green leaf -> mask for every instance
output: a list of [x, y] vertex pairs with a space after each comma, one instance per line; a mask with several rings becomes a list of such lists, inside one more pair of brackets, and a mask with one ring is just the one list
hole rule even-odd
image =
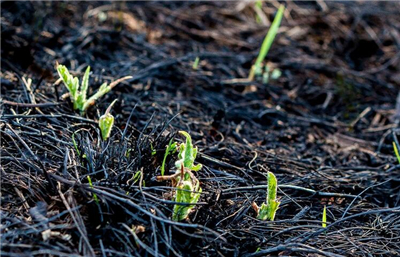
[[110, 135], [114, 122], [114, 117], [110, 114], [100, 116], [99, 125], [101, 132], [102, 137], [104, 141], [108, 139]]
[[327, 222], [326, 213], [326, 206], [324, 206], [322, 218], [322, 227], [325, 228], [326, 226], [326, 220]]
[[272, 172], [268, 172], [268, 182], [267, 199], [267, 203], [270, 201], [274, 201], [276, 200], [277, 192], [277, 180], [275, 176]]
[[172, 152], [176, 151], [176, 142], [173, 142], [173, 138], [171, 138], [167, 147], [166, 148], [163, 160], [161, 167], [161, 176], [164, 176], [165, 170], [165, 166], [168, 155], [174, 153]]
[[200, 61], [199, 57], [196, 57], [196, 58], [193, 64], [192, 68], [193, 70], [197, 70], [198, 69], [199, 61]]
[[[89, 184], [91, 188], [94, 188], [92, 183], [91, 178], [88, 174], [87, 177]], [[93, 192], [93, 197], [96, 203], [98, 204], [99, 202], [97, 195], [94, 193]]]
[[110, 113], [110, 111], [112, 107], [117, 100], [116, 98], [109, 106], [106, 111], [105, 114], [100, 117], [99, 121], [99, 125], [101, 132], [102, 137], [104, 141], [108, 139], [110, 135], [112, 128], [114, 124], [114, 118]]
[[89, 82], [90, 66], [88, 66], [83, 77], [82, 82], [80, 93], [81, 93], [82, 99], [83, 100], [82, 103], [84, 103], [86, 101], [87, 93]]
[[76, 96], [77, 87], [76, 82], [78, 79], [73, 77], [69, 72], [65, 65], [58, 65], [57, 67], [57, 71], [64, 84], [67, 88], [69, 90], [72, 101], [74, 101]]
[[191, 203], [194, 205], [183, 205], [175, 204], [173, 210], [173, 214], [172, 219], [176, 221], [180, 221], [186, 219], [193, 208], [194, 208], [200, 197], [202, 190], [199, 185], [198, 180], [195, 186], [193, 188], [192, 182], [189, 177], [189, 181], [180, 181], [178, 186], [177, 187], [176, 196], [175, 201], [178, 203]]
[[138, 170], [134, 175], [132, 179], [133, 179], [133, 183], [131, 184], [136, 184], [139, 180], [141, 176], [141, 170]]
[[271, 74], [271, 79], [276, 80], [280, 78], [282, 74], [282, 72], [278, 69], [274, 69]]
[[393, 144], [394, 151], [396, 156], [399, 163], [400, 165], [400, 157], [399, 152], [397, 146], [395, 142], [392, 142]]
[[281, 5], [278, 10], [278, 11], [270, 28], [263, 42], [258, 56], [254, 65], [253, 66], [248, 79], [252, 79], [254, 75], [261, 75], [262, 63], [267, 55], [272, 44], [278, 32], [279, 27], [282, 19], [285, 7]]
[[278, 209], [280, 202], [276, 201], [277, 191], [277, 180], [275, 176], [272, 172], [268, 172], [268, 185], [266, 203], [262, 203], [261, 207], [259, 208], [257, 218], [261, 220], [268, 220], [273, 221], [275, 217], [276, 212]]
[[78, 155], [79, 156], [80, 156], [80, 152], [78, 148], [78, 146], [75, 139], [75, 135], [76, 131], [72, 134], [71, 138], [73, 143], [73, 145]]
[[103, 96], [111, 90], [111, 87], [108, 87], [108, 85], [105, 81], [100, 87], [99, 90], [86, 101], [82, 109], [83, 112], [85, 112], [88, 108], [94, 104], [96, 100], [97, 100]]
[[257, 67], [261, 65], [269, 51], [270, 48], [278, 32], [285, 8], [282, 4], [279, 8], [275, 18], [263, 42], [260, 50], [259, 55], [255, 63], [256, 68]]
[[186, 132], [184, 131], [178, 131], [181, 135], [185, 136], [186, 140], [185, 143], [180, 144], [180, 148], [178, 156], [178, 160], [175, 164], [178, 169], [179, 169], [182, 163], [184, 167], [188, 169], [197, 171], [201, 169], [202, 165], [200, 164], [195, 166], [194, 163], [195, 159], [197, 155], [197, 147], [193, 147], [191, 136]]

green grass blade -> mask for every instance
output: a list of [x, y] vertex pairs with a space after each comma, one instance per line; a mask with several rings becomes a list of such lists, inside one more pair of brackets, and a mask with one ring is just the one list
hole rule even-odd
[[197, 70], [198, 69], [199, 61], [200, 61], [199, 57], [196, 57], [196, 58], [193, 64], [192, 68], [193, 70]]
[[161, 167], [161, 176], [164, 176], [165, 172], [165, 166], [168, 155], [172, 153], [176, 150], [176, 142], [173, 143], [173, 138], [171, 138], [167, 147], [166, 148], [163, 160]]
[[395, 142], [393, 142], [393, 146], [395, 154], [400, 165], [400, 157], [399, 152], [397, 146]]
[[[87, 177], [89, 184], [91, 188], [94, 188], [90, 177], [88, 174]], [[99, 202], [97, 195], [94, 193], [93, 192], [93, 197], [96, 203], [98, 204]]]
[[256, 70], [261, 68], [261, 64], [264, 60], [267, 55], [272, 44], [278, 32], [283, 15], [285, 7], [281, 5], [267, 34], [263, 42], [258, 56], [254, 65], [254, 69]]
[[326, 226], [326, 220], [327, 222], [326, 213], [326, 206], [324, 206], [322, 218], [322, 227], [325, 228]]

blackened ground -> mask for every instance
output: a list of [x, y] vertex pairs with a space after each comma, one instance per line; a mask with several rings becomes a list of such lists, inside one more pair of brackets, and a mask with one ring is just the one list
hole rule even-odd
[[[226, 2], [1, 2], [1, 88], [2, 92], [1, 145], [1, 249], [3, 256], [261, 256], [269, 255], [322, 256], [400, 256], [400, 174], [392, 143], [397, 141], [400, 107], [395, 108], [400, 81], [400, 4], [391, 2], [288, 2], [280, 31], [267, 58], [269, 62], [282, 70], [282, 77], [268, 84], [244, 81], [277, 9], [278, 2], [263, 3], [263, 17], [257, 18], [254, 3]], [[179, 130], [189, 131], [200, 151], [198, 161], [205, 167], [198, 173], [203, 191], [200, 202], [186, 222], [171, 222], [172, 201], [170, 184], [154, 181], [159, 174], [165, 148], [171, 138], [182, 139], [175, 134]], [[90, 82], [92, 94], [103, 81], [110, 81], [132, 74], [132, 79], [119, 85], [102, 99], [83, 117], [73, 111], [69, 100], [62, 97], [67, 89], [53, 83], [58, 79], [55, 69], [56, 61], [63, 64], [80, 77], [88, 64], [92, 67]], [[280, 187], [278, 194], [281, 202], [274, 223], [256, 220], [251, 202], [261, 203], [265, 197], [266, 174], [269, 170], [277, 175]], [[111, 112], [117, 117], [112, 136], [106, 143], [100, 140], [97, 120], [114, 99], [119, 99]], [[327, 229], [321, 229], [323, 205], [327, 206]], [[167, 159], [167, 173], [172, 174], [176, 155]], [[137, 171], [142, 171], [142, 187], [131, 179]], [[200, 60], [198, 70], [191, 68], [197, 56]], [[93, 182], [93, 189], [88, 183], [88, 174]]]

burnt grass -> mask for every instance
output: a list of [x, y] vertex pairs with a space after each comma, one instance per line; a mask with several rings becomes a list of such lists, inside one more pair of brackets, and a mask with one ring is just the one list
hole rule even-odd
[[[253, 3], [225, 2], [1, 2], [1, 29], [1, 255], [6, 256], [400, 256], [400, 167], [393, 150], [393, 142], [397, 142], [400, 107], [396, 102], [400, 81], [400, 4], [387, 2], [288, 2], [280, 31], [266, 59], [282, 70], [282, 77], [265, 85], [260, 81], [244, 82], [270, 25], [257, 22]], [[188, 130], [199, 150], [197, 162], [204, 164], [202, 170], [197, 172], [203, 191], [200, 201], [187, 221], [172, 222], [173, 192], [170, 182], [156, 182], [166, 147], [171, 138], [182, 143], [178, 130]], [[57, 83], [56, 62], [66, 65], [72, 73], [81, 77], [87, 65], [91, 65], [90, 95], [102, 84], [130, 74], [133, 78], [120, 84], [98, 102], [83, 117], [73, 111], [64, 86]], [[278, 194], [281, 204], [274, 221], [258, 221], [251, 206], [252, 201], [261, 204], [266, 194], [266, 175], [269, 170], [276, 175], [280, 186]], [[116, 120], [110, 140], [102, 142], [96, 122], [114, 99], [119, 99], [111, 111]], [[272, 20], [278, 7], [274, 1], [262, 5], [266, 20]], [[167, 158], [167, 174], [174, 174], [175, 153]], [[327, 205], [327, 228], [321, 226], [322, 210]], [[134, 184], [131, 179], [137, 171], [142, 171], [140, 181]], [[191, 68], [196, 57], [200, 58], [198, 70]], [[93, 187], [87, 182], [90, 175]]]

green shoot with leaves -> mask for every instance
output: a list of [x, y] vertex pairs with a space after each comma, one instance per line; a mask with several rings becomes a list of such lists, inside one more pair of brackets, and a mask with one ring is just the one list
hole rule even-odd
[[[179, 147], [178, 160], [175, 164], [177, 170], [175, 174], [170, 176], [166, 176], [162, 175], [157, 177], [157, 181], [172, 180], [172, 186], [176, 187], [175, 198], [175, 202], [178, 203], [174, 205], [172, 219], [175, 221], [180, 221], [186, 219], [198, 201], [200, 197], [202, 190], [200, 186], [200, 182], [192, 172], [200, 170], [203, 166], [200, 164], [194, 166], [194, 162], [197, 155], [197, 147], [193, 146], [191, 137], [187, 132], [183, 131], [178, 132], [186, 138], [185, 143], [181, 143]], [[176, 152], [176, 145], [171, 140], [166, 152], [167, 153]]]
[[326, 216], [326, 206], [324, 206], [322, 218], [322, 227], [325, 228], [326, 226], [327, 217]]
[[249, 80], [253, 80], [255, 75], [261, 75], [262, 73], [262, 64], [269, 51], [270, 48], [278, 32], [283, 15], [285, 7], [281, 5], [267, 34], [263, 42], [258, 56], [255, 63], [252, 67], [249, 76]]
[[57, 64], [57, 71], [60, 77], [64, 84], [67, 88], [72, 102], [74, 110], [79, 110], [83, 115], [87, 110], [88, 108], [94, 104], [96, 100], [97, 100], [103, 96], [119, 83], [125, 80], [132, 78], [131, 76], [127, 76], [119, 79], [113, 82], [109, 86], [106, 82], [102, 84], [98, 90], [95, 94], [88, 98], [87, 97], [87, 93], [89, 85], [89, 80], [90, 66], [88, 66], [82, 79], [81, 86], [78, 78], [71, 75], [68, 70], [64, 65]]
[[256, 211], [257, 215], [257, 219], [264, 220], [268, 220], [273, 221], [275, 217], [275, 215], [280, 203], [276, 200], [277, 192], [277, 180], [275, 176], [272, 172], [268, 172], [268, 185], [266, 201], [265, 203], [262, 203], [261, 207], [258, 207], [255, 201], [252, 205], [253, 209]]
[[105, 114], [100, 117], [99, 121], [99, 125], [102, 137], [103, 140], [105, 141], [109, 138], [112, 128], [114, 124], [114, 116], [110, 114], [111, 109], [114, 104], [117, 100], [116, 98], [109, 106], [106, 111]]

